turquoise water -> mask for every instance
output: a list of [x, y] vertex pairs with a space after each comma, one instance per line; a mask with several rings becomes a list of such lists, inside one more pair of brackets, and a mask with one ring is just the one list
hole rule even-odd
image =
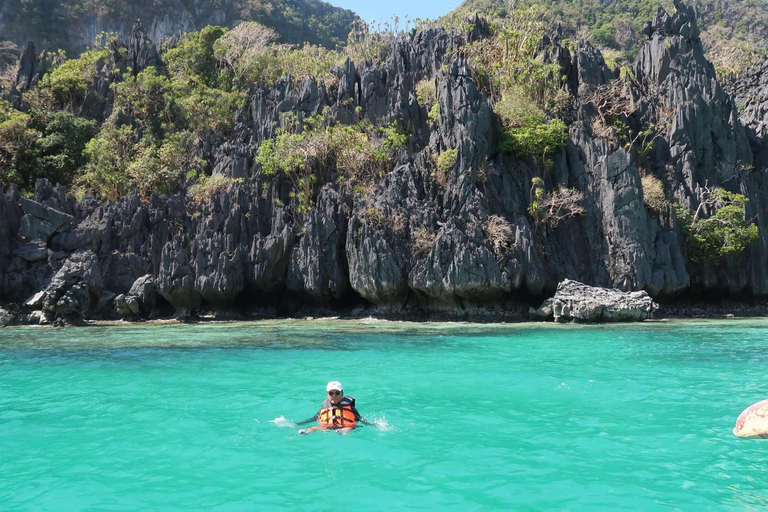
[[[756, 510], [768, 507], [768, 442], [738, 440], [731, 433], [736, 417], [747, 406], [768, 396], [768, 320], [595, 327], [527, 325], [492, 326], [320, 321], [193, 325], [143, 325], [65, 329], [19, 328], [0, 330], [0, 510], [368, 510], [594, 510]], [[323, 398], [325, 382], [340, 379], [362, 413], [377, 423], [344, 436], [320, 432], [300, 437], [287, 421], [310, 418]]]

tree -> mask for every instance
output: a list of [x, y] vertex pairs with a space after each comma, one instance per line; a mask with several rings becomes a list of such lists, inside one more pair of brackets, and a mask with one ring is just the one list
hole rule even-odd
[[31, 122], [30, 115], [14, 110], [8, 102], [0, 100], [0, 179], [5, 185], [14, 184], [26, 188], [30, 187], [34, 182], [39, 164], [36, 144], [41, 134], [30, 126]]
[[[676, 203], [675, 208], [676, 214], [687, 243], [689, 260], [699, 263], [704, 263], [718, 260], [728, 255], [741, 253], [749, 245], [757, 242], [759, 233], [758, 225], [745, 220], [744, 209], [748, 201], [745, 196], [729, 192], [719, 188], [711, 188], [707, 186], [703, 190], [701, 202], [694, 213]], [[713, 210], [713, 214], [706, 216], [706, 212]]]
[[233, 70], [238, 84], [256, 63], [261, 55], [269, 49], [270, 44], [277, 40], [279, 36], [275, 31], [256, 22], [243, 22], [217, 40], [214, 45], [214, 51], [217, 58]]

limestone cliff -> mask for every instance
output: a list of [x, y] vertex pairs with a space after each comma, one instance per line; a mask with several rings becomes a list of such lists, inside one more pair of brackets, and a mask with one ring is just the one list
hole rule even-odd
[[[76, 203], [63, 188], [39, 181], [32, 201], [10, 188], [0, 202], [0, 296], [7, 302], [22, 302], [43, 290], [28, 306], [63, 316], [112, 311], [111, 299], [151, 280], [161, 299], [182, 314], [202, 308], [265, 306], [286, 314], [309, 304], [334, 309], [372, 304], [390, 312], [448, 312], [459, 315], [486, 312], [513, 312], [552, 293], [564, 278], [629, 291], [643, 290], [664, 301], [689, 292], [747, 297], [768, 295], [768, 178], [765, 154], [765, 73], [749, 72], [728, 89], [744, 107], [740, 113], [732, 97], [718, 83], [713, 66], [705, 59], [694, 12], [680, 3], [674, 15], [660, 9], [646, 28], [646, 37], [631, 71], [634, 78], [613, 89], [616, 78], [596, 49], [582, 41], [573, 50], [561, 46], [556, 34], [546, 40], [541, 54], [560, 66], [573, 107], [567, 147], [554, 157], [551, 169], [534, 159], [520, 159], [497, 152], [491, 103], [460, 52], [453, 51], [469, 39], [482, 38], [489, 28], [478, 18], [467, 33], [433, 28], [397, 38], [383, 63], [349, 62], [334, 70], [338, 80], [331, 84], [281, 78], [273, 88], [253, 88], [246, 108], [236, 115], [232, 137], [209, 144], [212, 173], [243, 180], [205, 204], [197, 205], [183, 193], [142, 202], [135, 194], [106, 204], [88, 198]], [[397, 120], [411, 136], [407, 148], [398, 153], [395, 164], [368, 192], [352, 192], [333, 181], [319, 184], [312, 211], [301, 220], [290, 211], [291, 191], [284, 179], [264, 176], [254, 157], [263, 141], [274, 134], [283, 113], [292, 111], [300, 120], [322, 110], [342, 124], [358, 113], [379, 124]], [[662, 127], [656, 144], [643, 161], [644, 171], [662, 179], [666, 197], [693, 209], [700, 203], [705, 187], [716, 185], [749, 197], [747, 214], [759, 224], [760, 239], [741, 254], [703, 265], [691, 262], [672, 206], [654, 212], [645, 205], [637, 155], [606, 137], [596, 122], [594, 95], [609, 90], [622, 95], [632, 104], [630, 122]], [[585, 214], [550, 225], [537, 223], [530, 213], [531, 179], [539, 176], [547, 188], [570, 187], [583, 193]], [[435, 80], [440, 116], [435, 122], [415, 98], [415, 84], [424, 79]], [[503, 218], [512, 228], [511, 242], [500, 251], [488, 234], [490, 217]], [[455, 148], [457, 158], [442, 182], [436, 179], [434, 155]], [[425, 233], [430, 242], [426, 247], [414, 240]]]

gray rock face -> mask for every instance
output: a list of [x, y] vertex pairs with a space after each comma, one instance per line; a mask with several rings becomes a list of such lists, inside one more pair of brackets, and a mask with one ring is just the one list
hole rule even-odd
[[91, 297], [89, 291], [85, 285], [79, 283], [74, 285], [56, 302], [54, 310], [58, 316], [66, 318], [81, 318], [87, 313], [91, 305]]
[[251, 286], [260, 292], [268, 293], [280, 288], [287, 271], [291, 249], [294, 243], [294, 235], [292, 227], [285, 222], [283, 211], [279, 210], [272, 228], [272, 233], [263, 238], [260, 234], [255, 234], [249, 255], [249, 261], [253, 268]]
[[341, 298], [347, 290], [348, 282], [344, 253], [349, 209], [342, 196], [330, 187], [326, 187], [320, 192], [316, 208], [310, 213], [305, 234], [293, 250], [288, 271], [287, 286], [290, 291], [305, 294], [318, 301], [326, 302], [333, 298]]
[[755, 164], [758, 169], [768, 168], [768, 59], [759, 64], [746, 69], [736, 78], [723, 85], [739, 107], [739, 119], [745, 129], [755, 156]]
[[42, 240], [37, 240], [27, 244], [18, 246], [13, 255], [30, 262], [36, 262], [46, 260], [48, 256], [47, 244]]
[[127, 294], [119, 294], [114, 299], [114, 307], [116, 312], [122, 316], [133, 316], [143, 314], [147, 315], [152, 313], [155, 309], [157, 304], [157, 296], [158, 292], [156, 280], [150, 273], [137, 279], [133, 284]]
[[131, 287], [128, 293], [128, 296], [136, 297], [142, 308], [147, 313], [151, 311], [156, 307], [157, 299], [157, 291], [156, 280], [150, 273], [137, 279]]
[[185, 236], [176, 235], [173, 240], [167, 243], [163, 249], [161, 266], [157, 281], [159, 293], [172, 305], [178, 310], [186, 312], [201, 305], [203, 299], [195, 287], [194, 275], [190, 266], [190, 251], [189, 242]]
[[92, 304], [96, 304], [102, 288], [101, 270], [97, 256], [91, 251], [81, 251], [72, 254], [64, 263], [46, 288], [43, 303], [43, 311], [52, 314], [64, 317], [81, 317], [86, 314]]
[[144, 31], [141, 21], [137, 20], [133, 25], [128, 45], [128, 54], [129, 64], [135, 75], [148, 67], [152, 66], [158, 68], [162, 66], [162, 62], [155, 46], [149, 39]]
[[623, 292], [619, 290], [593, 287], [570, 280], [566, 280], [559, 284], [555, 296], [544, 303], [534, 314], [542, 318], [552, 318], [557, 322], [575, 321], [580, 322], [622, 322], [643, 320], [652, 318], [653, 314], [659, 307], [645, 291], [631, 292]]

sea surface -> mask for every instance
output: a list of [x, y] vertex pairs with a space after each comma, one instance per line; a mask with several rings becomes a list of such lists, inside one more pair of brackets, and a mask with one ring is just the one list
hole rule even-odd
[[[321, 320], [185, 325], [125, 325], [78, 328], [11, 328], [0, 330], [0, 509], [12, 511], [127, 510], [361, 510], [765, 510], [768, 506], [768, 441], [739, 440], [731, 434], [738, 414], [749, 405], [768, 397], [768, 320], [658, 323], [588, 327], [535, 324], [483, 325]], [[326, 431], [300, 437], [293, 423], [312, 416], [319, 406], [328, 380], [339, 380], [374, 426], [360, 428], [345, 436]]]

